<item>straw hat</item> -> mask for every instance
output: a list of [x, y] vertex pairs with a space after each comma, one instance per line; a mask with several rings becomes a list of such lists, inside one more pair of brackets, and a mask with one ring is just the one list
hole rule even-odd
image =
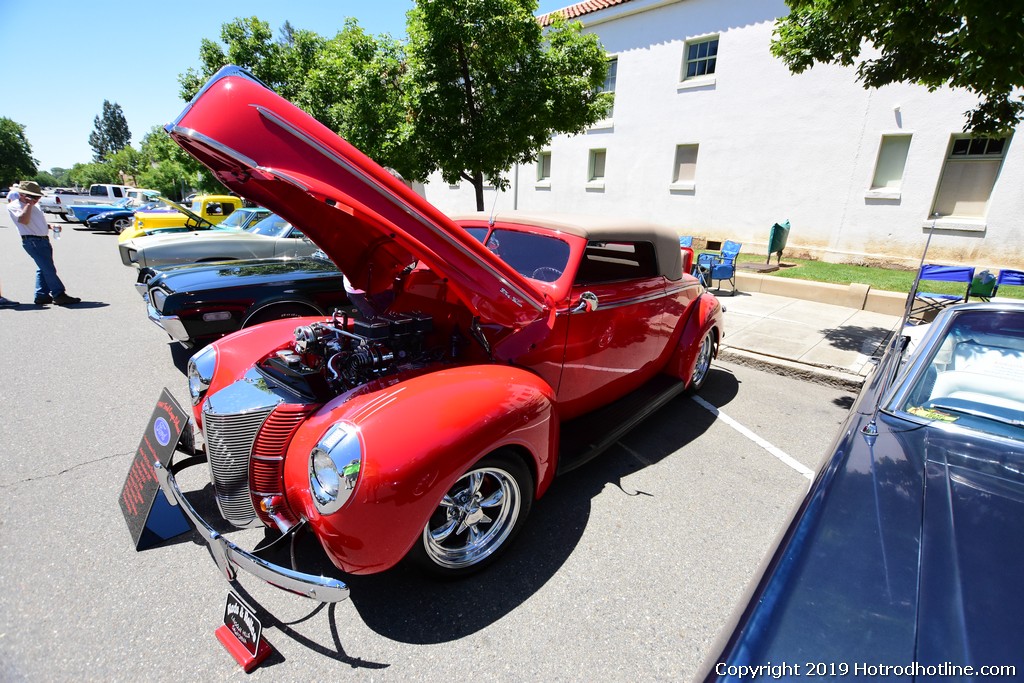
[[22, 181], [18, 186], [18, 190], [19, 194], [33, 196], [41, 197], [43, 193], [38, 183], [31, 181]]

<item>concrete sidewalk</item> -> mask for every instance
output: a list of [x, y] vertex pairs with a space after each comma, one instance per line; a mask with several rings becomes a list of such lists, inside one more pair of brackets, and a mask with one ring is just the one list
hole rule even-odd
[[901, 316], [813, 300], [834, 294], [827, 287], [823, 290], [814, 283], [802, 282], [788, 290], [801, 298], [754, 291], [737, 291], [734, 296], [722, 295], [720, 300], [725, 308], [725, 335], [719, 351], [720, 359], [754, 366], [789, 375], [857, 391], [872, 368], [871, 358], [882, 353], [884, 344], [900, 324]]

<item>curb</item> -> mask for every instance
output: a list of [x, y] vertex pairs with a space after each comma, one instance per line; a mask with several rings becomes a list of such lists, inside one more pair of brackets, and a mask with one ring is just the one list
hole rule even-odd
[[841, 389], [855, 393], [859, 392], [866, 378], [858, 374], [833, 368], [820, 367], [767, 355], [730, 347], [723, 345], [719, 350], [717, 359], [811, 382]]
[[737, 269], [736, 274], [737, 287], [739, 291], [756, 292], [824, 303], [841, 305], [850, 308], [885, 314], [902, 316], [906, 308], [907, 294], [882, 290], [874, 290], [863, 284], [839, 285], [792, 278], [784, 278], [747, 272]]

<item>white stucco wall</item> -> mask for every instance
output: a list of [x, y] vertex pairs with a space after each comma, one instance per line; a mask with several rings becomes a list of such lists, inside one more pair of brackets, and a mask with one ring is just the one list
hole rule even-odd
[[[849, 262], [892, 261], [915, 267], [926, 239], [928, 220], [951, 135], [962, 130], [965, 112], [976, 104], [971, 94], [902, 84], [869, 91], [856, 82], [854, 69], [818, 65], [797, 77], [768, 52], [775, 19], [787, 11], [782, 0], [640, 0], [585, 16], [586, 31], [597, 33], [609, 54], [619, 58], [613, 123], [574, 137], [558, 136], [553, 142], [550, 186], [537, 188], [535, 165], [522, 166], [509, 173], [514, 186], [507, 192], [485, 191], [487, 210], [558, 211], [639, 217], [676, 228], [679, 233], [715, 240], [733, 239], [745, 243], [744, 251], [764, 253], [771, 223], [789, 218], [792, 228], [786, 253]], [[988, 267], [1024, 267], [1024, 233], [1017, 218], [1024, 213], [1024, 143], [1011, 141], [984, 220], [960, 229], [941, 229], [933, 237], [928, 260], [962, 262]], [[882, 133], [913, 133], [899, 199], [867, 198]], [[685, 39], [717, 33], [721, 42], [713, 81], [694, 88], [679, 79]], [[476, 209], [472, 187], [465, 182], [455, 191], [437, 177], [426, 187], [427, 198], [449, 214]], [[676, 144], [700, 144], [694, 186], [691, 190], [670, 190]], [[593, 148], [608, 150], [604, 190], [587, 189], [588, 155]], [[964, 227], [949, 220], [939, 225]]]

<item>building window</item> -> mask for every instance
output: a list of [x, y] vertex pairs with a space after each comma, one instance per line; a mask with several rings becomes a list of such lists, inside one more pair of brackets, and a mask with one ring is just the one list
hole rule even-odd
[[617, 58], [611, 58], [608, 62], [607, 72], [604, 84], [601, 92], [611, 94], [611, 101], [604, 119], [612, 119], [614, 112], [614, 97], [616, 88], [617, 70]]
[[549, 182], [551, 174], [551, 152], [542, 152], [538, 155], [537, 166], [537, 182]]
[[952, 139], [949, 153], [945, 161], [936, 196], [933, 211], [933, 217], [947, 217], [984, 218], [989, 198], [999, 172], [1008, 142], [1008, 138], [987, 138], [956, 135]]
[[594, 149], [590, 151], [589, 158], [588, 181], [592, 183], [603, 183], [605, 177], [606, 149]]
[[883, 134], [881, 138], [873, 177], [866, 197], [876, 199], [899, 199], [901, 195], [901, 189], [904, 172], [912, 135], [900, 133], [898, 134]]
[[685, 42], [684, 49], [683, 80], [715, 74], [716, 63], [719, 43], [719, 37], [715, 36]]
[[675, 156], [671, 189], [683, 189], [690, 190], [694, 189], [694, 184], [698, 150], [698, 144], [681, 144], [676, 146]]

